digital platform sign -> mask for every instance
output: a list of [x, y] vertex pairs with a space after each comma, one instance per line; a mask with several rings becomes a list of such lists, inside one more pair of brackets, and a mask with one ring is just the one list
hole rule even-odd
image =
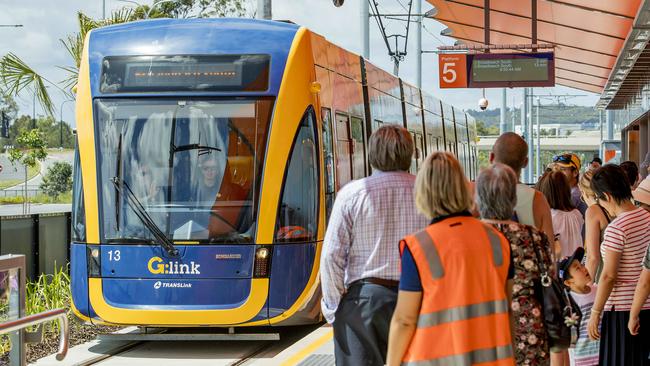
[[546, 53], [517, 53], [501, 54], [497, 53], [487, 54], [441, 54], [439, 58], [440, 68], [439, 72], [441, 88], [484, 88], [507, 87], [550, 87], [555, 86], [554, 55], [551, 51]]

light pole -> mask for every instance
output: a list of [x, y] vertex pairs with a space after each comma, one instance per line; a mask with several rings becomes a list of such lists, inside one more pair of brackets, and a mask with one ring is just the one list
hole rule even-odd
[[63, 121], [62, 117], [63, 111], [63, 105], [64, 107], [65, 103], [75, 101], [72, 99], [67, 99], [69, 100], [65, 100], [61, 103], [60, 110], [60, 148], [63, 148]]
[[[33, 115], [32, 125], [32, 129], [34, 129], [37, 127], [36, 120], [37, 120], [36, 113], [36, 101], [37, 91], [38, 90], [34, 89], [33, 98], [33, 112], [32, 117]], [[46, 89], [50, 87], [49, 86], [45, 86]]]

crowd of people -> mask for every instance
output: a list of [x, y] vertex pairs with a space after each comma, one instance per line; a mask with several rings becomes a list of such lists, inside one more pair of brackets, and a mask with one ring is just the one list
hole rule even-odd
[[329, 220], [321, 254], [322, 311], [327, 321], [333, 325], [336, 365], [468, 365], [637, 366], [650, 365], [650, 178], [645, 164], [640, 170], [634, 162], [604, 165], [595, 157], [584, 170], [577, 155], [569, 153], [556, 156], [534, 187], [521, 183], [518, 176], [528, 163], [526, 142], [517, 134], [507, 132], [498, 138], [489, 156], [490, 166], [482, 170], [474, 182], [469, 182], [456, 158], [448, 152], [430, 153], [415, 176], [408, 173], [414, 149], [410, 133], [400, 126], [384, 126], [373, 133], [369, 140], [368, 159], [374, 171], [371, 176], [348, 183], [338, 193]]

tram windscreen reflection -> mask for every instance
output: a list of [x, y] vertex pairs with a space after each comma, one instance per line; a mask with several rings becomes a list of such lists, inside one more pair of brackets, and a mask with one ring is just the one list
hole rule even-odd
[[154, 240], [151, 228], [142, 217], [152, 222], [171, 240], [222, 243], [247, 243], [253, 240], [255, 230], [254, 217], [267, 130], [272, 103], [270, 99], [246, 100], [104, 99], [96, 101], [95, 107], [99, 141], [100, 193], [104, 239], [108, 242], [135, 243]]

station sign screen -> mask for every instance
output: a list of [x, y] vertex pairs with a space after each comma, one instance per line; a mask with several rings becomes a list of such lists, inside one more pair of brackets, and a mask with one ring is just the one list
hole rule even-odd
[[520, 86], [533, 87], [554, 86], [554, 62], [553, 53], [528, 53], [524, 54], [481, 54], [471, 55], [473, 60], [469, 64], [469, 87], [473, 88], [494, 87], [516, 87]]
[[256, 91], [264, 91], [268, 90], [270, 57], [266, 55], [224, 55], [214, 56], [174, 55], [172, 56], [120, 56], [104, 58], [102, 65], [102, 73], [100, 91], [106, 93], [163, 92]]
[[506, 87], [550, 87], [555, 85], [554, 55], [551, 51], [544, 53], [512, 53], [504, 54], [500, 53], [482, 54], [440, 54], [439, 59], [440, 88], [483, 88]]

